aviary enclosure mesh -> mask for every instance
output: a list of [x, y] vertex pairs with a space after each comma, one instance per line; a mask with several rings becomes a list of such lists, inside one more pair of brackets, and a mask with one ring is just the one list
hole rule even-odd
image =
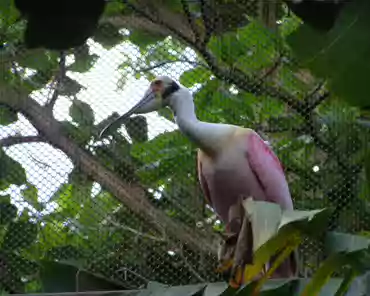
[[[85, 46], [65, 53], [65, 77], [56, 82], [60, 66], [49, 62], [53, 59], [60, 61], [59, 53], [45, 51], [43, 56], [36, 50], [14, 51], [11, 75], [23, 81], [30, 91], [30, 99], [45, 107], [51, 100], [57, 84], [59, 95], [53, 111], [53, 119], [61, 124], [58, 132], [94, 158], [100, 164], [97, 172], [109, 169], [121, 180], [120, 186], [127, 187], [132, 199], [144, 198], [175, 222], [186, 226], [193, 232], [202, 234], [222, 229], [222, 224], [204, 202], [196, 174], [196, 149], [177, 129], [171, 112], [167, 110], [131, 119], [106, 140], [100, 141], [97, 136], [109, 116], [114, 117], [125, 112], [142, 96], [150, 80], [157, 75], [169, 75], [193, 90], [198, 118], [205, 121], [228, 123], [253, 128], [270, 143], [283, 163], [296, 209], [316, 209], [329, 206], [337, 209], [331, 226], [342, 231], [357, 232], [369, 225], [363, 167], [353, 165], [352, 160], [361, 142], [361, 131], [350, 118], [350, 109], [334, 100], [327, 93], [324, 82], [297, 64], [286, 45], [271, 33], [276, 29], [282, 37], [299, 24], [298, 20], [283, 10], [265, 15], [266, 9], [251, 1], [239, 1], [230, 6], [227, 1], [215, 1], [212, 7], [204, 7], [213, 18], [207, 29], [202, 26], [201, 1], [188, 1], [189, 15], [179, 1], [162, 1], [155, 7], [139, 5], [145, 1], [134, 1], [136, 6], [120, 11], [111, 6], [111, 12], [104, 15], [98, 30]], [[86, 157], [75, 151], [63, 151], [36, 129], [32, 120], [20, 112], [16, 121], [8, 125], [0, 108], [0, 145], [4, 146], [0, 152], [0, 233], [0, 286], [16, 291], [34, 291], [40, 287], [42, 274], [55, 272], [78, 277], [77, 270], [83, 270], [109, 279], [131, 290], [152, 281], [175, 285], [221, 280], [214, 270], [217, 263], [215, 254], [204, 252], [167, 234], [166, 227], [157, 227], [148, 213], [136, 214], [128, 204], [122, 202], [96, 179], [98, 173], [88, 176], [86, 168], [80, 168], [79, 158], [72, 159], [71, 155]], [[302, 276], [310, 276], [320, 262], [322, 246], [316, 242], [305, 241], [300, 248], [300, 271]], [[29, 143], [9, 145], [7, 138], [29, 136]], [[259, 24], [260, 19], [273, 25], [268, 29]], [[192, 26], [202, 27], [198, 36], [192, 32]], [[206, 29], [209, 30], [209, 41], [204, 42]], [[51, 65], [35, 71], [43, 63]], [[137, 197], [132, 189], [137, 187]]]

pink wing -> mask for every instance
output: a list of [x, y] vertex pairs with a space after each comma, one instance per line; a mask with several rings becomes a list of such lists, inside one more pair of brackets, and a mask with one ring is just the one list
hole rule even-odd
[[207, 203], [213, 208], [211, 200], [209, 188], [205, 178], [203, 174], [202, 173], [202, 165], [201, 158], [201, 154], [198, 150], [197, 161], [197, 168], [198, 178], [204, 195]]
[[248, 134], [248, 148], [247, 157], [251, 168], [263, 189], [268, 200], [280, 204], [285, 209], [293, 209], [293, 204], [284, 172], [283, 168], [278, 158], [266, 143], [261, 138], [257, 133], [253, 132]]

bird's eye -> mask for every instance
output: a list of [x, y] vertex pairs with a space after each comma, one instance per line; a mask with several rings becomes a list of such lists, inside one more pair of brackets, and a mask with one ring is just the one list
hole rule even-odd
[[153, 85], [156, 86], [161, 86], [162, 85], [162, 81], [161, 80], [157, 80], [153, 82]]

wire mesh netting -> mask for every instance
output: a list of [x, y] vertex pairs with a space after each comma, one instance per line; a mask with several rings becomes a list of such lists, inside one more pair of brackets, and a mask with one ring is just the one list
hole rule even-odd
[[[280, 3], [256, 1], [171, 1], [154, 2], [141, 0], [130, 3], [109, 2], [94, 35], [83, 45], [63, 52], [40, 49], [25, 49], [21, 41], [26, 24], [26, 20], [10, 19], [14, 9], [0, 19], [1, 38], [0, 61], [0, 289], [12, 293], [43, 291], [66, 291], [102, 289], [134, 289], [152, 281], [175, 285], [217, 281], [223, 279], [215, 270], [218, 263], [212, 240], [216, 231], [223, 231], [224, 225], [206, 202], [198, 181], [196, 145], [178, 130], [172, 111], [166, 107], [151, 113], [133, 116], [112, 130], [105, 139], [99, 138], [99, 134], [106, 125], [127, 111], [142, 98], [151, 81], [157, 76], [166, 75], [190, 89], [193, 95], [198, 119], [206, 122], [225, 123], [252, 128], [268, 141], [283, 164], [295, 208], [308, 210], [330, 206], [335, 209], [330, 227], [350, 232], [366, 231], [369, 224], [366, 181], [359, 161], [367, 147], [363, 129], [357, 122], [357, 110], [329, 96], [325, 83], [298, 64], [282, 40], [301, 24], [299, 20]], [[309, 277], [321, 261], [322, 247], [317, 242], [305, 241], [300, 248], [300, 275]]]

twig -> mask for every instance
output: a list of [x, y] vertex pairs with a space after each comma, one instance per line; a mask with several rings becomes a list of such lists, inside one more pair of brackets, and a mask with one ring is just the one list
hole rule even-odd
[[113, 221], [110, 221], [110, 223], [115, 227], [113, 228], [117, 228], [128, 231], [137, 235], [143, 237], [156, 241], [160, 242], [164, 242], [166, 241], [165, 238], [160, 238], [150, 235], [143, 233], [137, 230], [127, 226], [119, 224]]
[[43, 142], [47, 141], [43, 138], [39, 136], [11, 136], [1, 139], [0, 140], [0, 147], [8, 147], [14, 145], [25, 143], [39, 142]]
[[206, 281], [193, 267], [187, 260], [184, 254], [183, 255], [183, 250], [181, 246], [178, 253], [182, 260], [184, 264], [189, 270], [189, 271], [193, 273], [195, 277], [196, 277], [202, 282], [206, 282]]
[[316, 86], [304, 99], [303, 108], [307, 113], [311, 112], [319, 105], [330, 95], [329, 92], [325, 92], [321, 95], [319, 96], [315, 96], [323, 87], [325, 83], [324, 81], [323, 81]]
[[59, 67], [59, 72], [56, 76], [54, 81], [53, 84], [54, 91], [52, 96], [46, 107], [50, 113], [52, 111], [57, 100], [59, 95], [59, 89], [62, 82], [66, 74], [66, 65], [65, 67], [66, 61], [66, 56], [65, 52], [61, 52], [60, 56]]
[[43, 167], [43, 169], [50, 169], [51, 167], [52, 166], [38, 159], [30, 153], [29, 152], [29, 157], [37, 164]]
[[202, 47], [203, 46], [205, 47], [208, 43], [210, 39], [212, 34], [212, 30], [214, 26], [214, 25], [209, 16], [210, 16], [209, 11], [207, 11], [209, 7], [205, 7], [210, 5], [205, 3], [207, 2], [204, 0], [200, 0], [200, 8], [204, 26], [205, 31], [203, 41]]
[[269, 68], [259, 79], [261, 83], [262, 84], [268, 76], [272, 75], [278, 68], [281, 63], [283, 56], [280, 55], [272, 66], [272, 67]]
[[186, 59], [179, 59], [177, 60], [171, 61], [167, 61], [156, 64], [152, 66], [139, 69], [135, 70], [136, 73], [140, 73], [147, 72], [166, 65], [179, 62], [186, 63], [196, 66], [201, 66], [207, 68], [208, 68], [208, 66], [200, 62], [191, 61]]
[[187, 20], [194, 35], [195, 42], [196, 44], [200, 44], [200, 35], [195, 23], [194, 18], [191, 14], [187, 0], [181, 0], [181, 3], [185, 14], [187, 18]]

